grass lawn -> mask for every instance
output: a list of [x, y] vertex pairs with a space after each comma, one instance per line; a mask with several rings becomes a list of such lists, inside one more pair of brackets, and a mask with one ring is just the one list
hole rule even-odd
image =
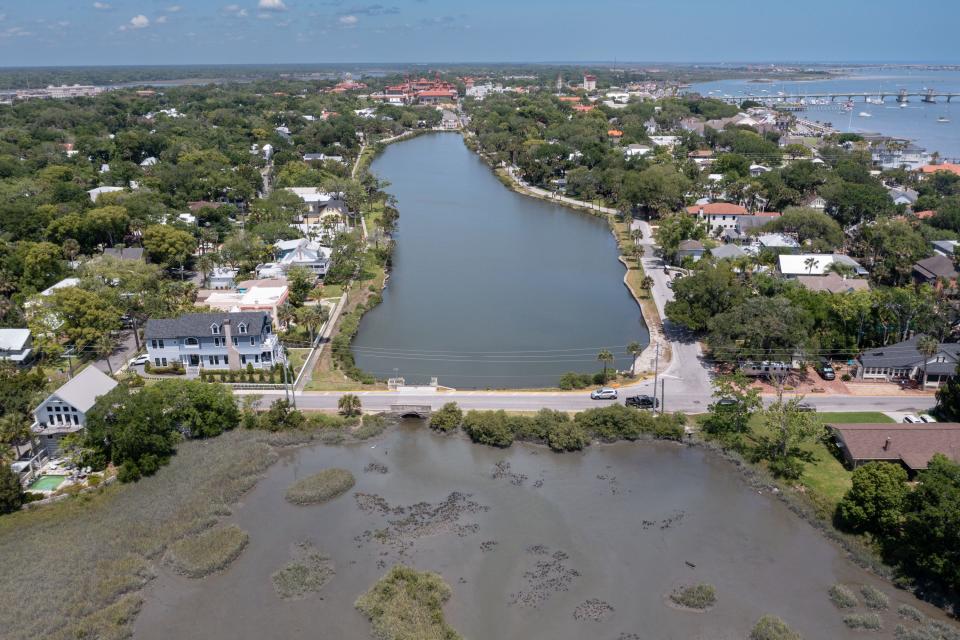
[[[822, 441], [806, 444], [803, 448], [813, 456], [812, 461], [806, 464], [800, 482], [805, 487], [812, 502], [826, 515], [832, 514], [834, 508], [851, 486], [851, 474]], [[893, 423], [892, 419], [880, 412], [826, 412], [817, 414], [824, 424], [837, 423]], [[752, 424], [756, 434], [762, 435], [758, 416], [754, 416]]]
[[299, 372], [303, 366], [311, 350], [307, 348], [290, 348], [288, 351], [289, 359], [290, 363], [293, 367], [296, 376]]
[[335, 298], [339, 298], [343, 295], [344, 291], [343, 285], [335, 284], [329, 285], [324, 285], [322, 291], [322, 296], [324, 299]]

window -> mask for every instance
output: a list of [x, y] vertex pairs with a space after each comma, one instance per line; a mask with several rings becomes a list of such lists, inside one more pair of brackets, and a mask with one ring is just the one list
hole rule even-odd
[[238, 339], [235, 335], [234, 337], [233, 335], [232, 340], [234, 346], [238, 346]]
[[164, 347], [164, 342], [162, 339], [156, 340], [157, 339], [153, 340], [152, 341], [152, 347], [155, 349], [160, 348], [158, 349], [163, 349]]
[[155, 358], [155, 366], [161, 366], [160, 358]]
[[163, 357], [165, 358], [161, 358], [161, 360], [162, 366], [166, 367], [168, 364], [167, 358]]
[[238, 326], [238, 333], [241, 334], [246, 334], [247, 332], [247, 325], [244, 323], [239, 323]]
[[241, 355], [241, 364], [246, 364], [246, 355]]
[[185, 338], [184, 342], [185, 346], [199, 346], [199, 343], [198, 339], [193, 337], [188, 337], [190, 338]]
[[220, 333], [220, 326], [215, 323], [211, 325], [211, 333], [214, 335], [219, 335]]

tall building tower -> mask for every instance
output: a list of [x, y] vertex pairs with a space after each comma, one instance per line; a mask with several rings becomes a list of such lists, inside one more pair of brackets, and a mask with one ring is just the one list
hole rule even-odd
[[583, 87], [585, 91], [592, 91], [596, 90], [596, 76], [588, 74], [583, 75]]
[[558, 74], [556, 82], [556, 89], [558, 93], [561, 93], [563, 89], [563, 79], [562, 74]]

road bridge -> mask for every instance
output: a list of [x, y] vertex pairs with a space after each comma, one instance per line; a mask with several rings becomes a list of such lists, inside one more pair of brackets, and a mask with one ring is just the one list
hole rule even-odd
[[922, 102], [929, 103], [936, 103], [938, 98], [945, 98], [948, 103], [954, 98], [960, 98], [960, 93], [956, 92], [937, 91], [932, 89], [917, 91], [902, 89], [896, 92], [885, 91], [871, 92], [821, 92], [778, 94], [743, 94], [736, 96], [713, 96], [717, 99], [730, 103], [741, 103], [745, 101], [755, 101], [763, 103], [793, 103], [815, 99], [819, 100], [826, 99], [833, 102], [839, 98], [854, 101], [860, 100], [865, 102], [878, 100], [883, 102], [892, 97], [899, 103], [909, 102], [910, 97], [920, 97]]

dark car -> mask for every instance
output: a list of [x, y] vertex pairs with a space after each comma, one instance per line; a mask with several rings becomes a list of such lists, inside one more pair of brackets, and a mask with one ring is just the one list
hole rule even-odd
[[816, 408], [812, 404], [805, 402], [801, 402], [796, 405], [797, 410], [803, 412], [815, 412]]
[[632, 406], [643, 409], [653, 409], [659, 407], [659, 401], [651, 396], [647, 395], [628, 396], [625, 401], [626, 406]]
[[721, 398], [715, 403], [718, 408], [725, 408], [723, 409], [731, 408], [739, 406], [739, 402], [736, 398], [728, 397]]
[[816, 369], [821, 378], [828, 381], [836, 379], [836, 374], [830, 362], [823, 359], [816, 367]]

